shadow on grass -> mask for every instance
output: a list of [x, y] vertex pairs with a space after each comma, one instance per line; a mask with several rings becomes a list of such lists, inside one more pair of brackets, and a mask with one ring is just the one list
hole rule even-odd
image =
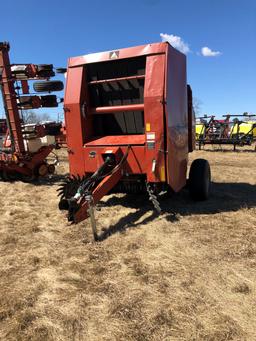
[[[212, 183], [212, 190], [210, 198], [206, 201], [196, 202], [190, 199], [187, 189], [177, 194], [174, 194], [170, 197], [163, 196], [159, 198], [161, 209], [168, 221], [173, 222], [178, 220], [178, 215], [186, 216], [200, 214], [214, 214], [224, 212], [238, 211], [242, 208], [252, 208], [256, 207], [256, 186], [245, 183]], [[131, 208], [136, 208], [137, 210], [120, 219], [117, 223], [104, 230], [99, 236], [99, 240], [102, 241], [114, 233], [120, 232], [124, 232], [126, 229], [136, 227], [139, 225], [146, 224], [152, 221], [158, 217], [158, 215], [154, 210], [146, 195], [127, 195], [120, 197], [114, 196], [110, 198], [102, 205], [112, 207], [118, 205]], [[153, 213], [141, 221], [141, 219], [149, 210]]]
[[51, 185], [59, 184], [60, 183], [67, 178], [68, 174], [68, 173], [66, 174], [53, 174], [53, 175], [40, 178], [32, 183], [36, 185], [38, 186]]
[[197, 151], [214, 152], [232, 153], [256, 153], [256, 145], [254, 149], [250, 149], [253, 147], [249, 146], [245, 147], [236, 147], [239, 148], [244, 148], [242, 149], [235, 149], [235, 150], [232, 148], [228, 149], [217, 147], [211, 149], [208, 147], [209, 148], [196, 149]]
[[33, 180], [29, 180], [20, 179], [20, 177], [16, 177], [15, 179], [5, 180], [1, 178], [0, 177], [0, 181], [12, 183], [13, 182], [21, 182], [31, 184], [37, 186], [42, 186], [59, 184], [65, 179], [67, 178], [68, 174], [69, 173], [61, 175], [57, 174], [49, 175], [51, 176], [40, 177]]

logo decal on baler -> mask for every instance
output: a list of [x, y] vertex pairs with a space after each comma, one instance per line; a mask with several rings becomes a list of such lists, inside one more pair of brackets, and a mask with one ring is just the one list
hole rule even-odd
[[113, 51], [109, 53], [109, 58], [111, 59], [115, 59], [119, 58], [119, 51]]

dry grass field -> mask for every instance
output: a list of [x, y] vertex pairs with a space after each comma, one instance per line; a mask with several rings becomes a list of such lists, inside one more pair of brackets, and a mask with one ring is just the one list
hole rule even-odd
[[[186, 190], [161, 202], [164, 212], [160, 217], [155, 215], [149, 202], [144, 196], [111, 195], [105, 198], [100, 211], [96, 212], [98, 227], [102, 234], [102, 242], [93, 243], [89, 221], [71, 227], [67, 224], [64, 215], [58, 211], [56, 192], [59, 176], [55, 176], [49, 181], [30, 184], [20, 182], [0, 183], [0, 340], [156, 340], [203, 340], [207, 341], [256, 340], [256, 154], [252, 152], [231, 152], [195, 151], [190, 158], [206, 157], [211, 163], [213, 184], [211, 199], [207, 202], [196, 203], [191, 201]], [[67, 163], [63, 162], [57, 172], [63, 175], [67, 170]]]

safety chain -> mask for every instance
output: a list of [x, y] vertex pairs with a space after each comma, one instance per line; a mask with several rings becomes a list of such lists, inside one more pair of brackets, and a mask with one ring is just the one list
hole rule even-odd
[[154, 207], [156, 211], [160, 214], [162, 210], [161, 209], [160, 204], [154, 191], [151, 187], [152, 186], [148, 183], [146, 183], [146, 185], [147, 191], [149, 195], [149, 199], [153, 204]]

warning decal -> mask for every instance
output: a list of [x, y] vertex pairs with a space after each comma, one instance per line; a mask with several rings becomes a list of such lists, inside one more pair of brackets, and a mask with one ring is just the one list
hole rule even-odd
[[111, 53], [110, 51], [109, 58], [112, 59], [117, 59], [119, 56], [119, 51], [112, 51]]

